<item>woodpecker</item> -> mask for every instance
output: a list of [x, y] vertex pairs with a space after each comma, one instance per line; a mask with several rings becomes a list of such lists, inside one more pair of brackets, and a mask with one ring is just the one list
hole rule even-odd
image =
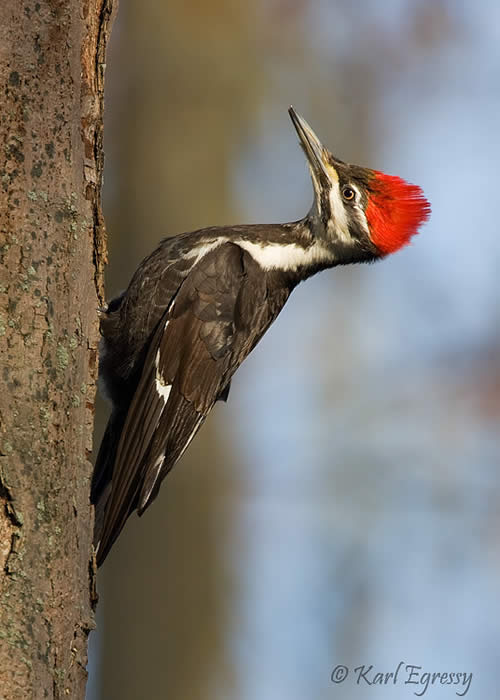
[[305, 120], [292, 107], [288, 110], [310, 169], [314, 194], [313, 204], [305, 217], [292, 223], [211, 227], [167, 238], [140, 264], [125, 292], [110, 301], [100, 314], [101, 345], [99, 374], [101, 387], [112, 403], [112, 411], [96, 461], [90, 498], [96, 507], [95, 547], [98, 566], [103, 562], [130, 514], [136, 509], [141, 516], [158, 494], [161, 482], [184, 453], [217, 400], [227, 400], [234, 373], [274, 321], [298, 283], [325, 269], [352, 263], [369, 262], [385, 257], [406, 245], [430, 215], [430, 206], [419, 187], [395, 176], [343, 162], [327, 151]]

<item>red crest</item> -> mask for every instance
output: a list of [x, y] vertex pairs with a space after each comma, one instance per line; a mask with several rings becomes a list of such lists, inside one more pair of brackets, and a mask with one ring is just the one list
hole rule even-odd
[[370, 184], [370, 193], [366, 211], [366, 216], [370, 231], [370, 236], [373, 243], [384, 255], [392, 253], [409, 243], [412, 236], [417, 233], [420, 226], [428, 220], [431, 210], [430, 205], [419, 186], [408, 183], [399, 177], [388, 175], [378, 171], [374, 171], [374, 177]]

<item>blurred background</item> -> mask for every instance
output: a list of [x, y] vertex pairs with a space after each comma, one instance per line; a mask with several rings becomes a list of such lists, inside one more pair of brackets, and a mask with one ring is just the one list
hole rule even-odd
[[[110, 297], [125, 287], [139, 262], [163, 236], [214, 224], [287, 221], [304, 216], [313, 197], [307, 169], [286, 110], [292, 103], [337, 157], [399, 175], [422, 186], [434, 209], [431, 220], [411, 246], [381, 264], [326, 271], [299, 287], [270, 331], [235, 376], [228, 405], [218, 404], [186, 455], [163, 484], [159, 498], [141, 519], [132, 516], [99, 575], [98, 629], [91, 636], [88, 700], [228, 700], [379, 699], [412, 697], [415, 686], [357, 686], [352, 675], [340, 687], [329, 680], [335, 665], [369, 665], [388, 673], [401, 661], [432, 671], [474, 673], [467, 698], [495, 697], [499, 649], [500, 529], [500, 319], [498, 197], [500, 78], [500, 4], [428, 0], [220, 0], [216, 4], [200, 0], [121, 0], [108, 55], [105, 135], [106, 159], [104, 202], [111, 249], [106, 288]], [[425, 697], [455, 697], [454, 687], [429, 687]], [[103, 430], [108, 407], [99, 404], [96, 446]]]

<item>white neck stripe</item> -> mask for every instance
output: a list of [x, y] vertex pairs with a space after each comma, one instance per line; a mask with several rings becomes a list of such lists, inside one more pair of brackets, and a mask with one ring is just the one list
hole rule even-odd
[[279, 269], [286, 271], [294, 271], [301, 267], [307, 266], [316, 263], [333, 263], [334, 259], [332, 254], [322, 243], [316, 242], [307, 248], [304, 248], [294, 243], [284, 245], [275, 243], [267, 244], [256, 243], [246, 240], [240, 240], [234, 242], [248, 252], [252, 257], [264, 270]]
[[[294, 271], [301, 267], [317, 263], [333, 264], [334, 258], [332, 254], [322, 242], [315, 242], [306, 249], [295, 243], [286, 244], [253, 242], [245, 239], [235, 239], [233, 243], [249, 253], [254, 260], [265, 270], [280, 269], [284, 271]], [[189, 256], [195, 258], [194, 265], [203, 257], [220, 245], [230, 241], [227, 237], [221, 236], [215, 240], [201, 245], [189, 252]]]
[[331, 183], [329, 198], [331, 210], [332, 221], [329, 222], [329, 228], [333, 225], [337, 238], [346, 243], [350, 243], [352, 239], [349, 233], [348, 218], [342, 197], [340, 191], [340, 185], [337, 178], [337, 181]]

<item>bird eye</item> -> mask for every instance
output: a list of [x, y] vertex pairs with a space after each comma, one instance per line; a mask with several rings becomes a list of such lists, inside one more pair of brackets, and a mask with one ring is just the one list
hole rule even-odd
[[355, 197], [355, 191], [350, 187], [347, 186], [342, 189], [342, 195], [345, 201], [352, 201]]

